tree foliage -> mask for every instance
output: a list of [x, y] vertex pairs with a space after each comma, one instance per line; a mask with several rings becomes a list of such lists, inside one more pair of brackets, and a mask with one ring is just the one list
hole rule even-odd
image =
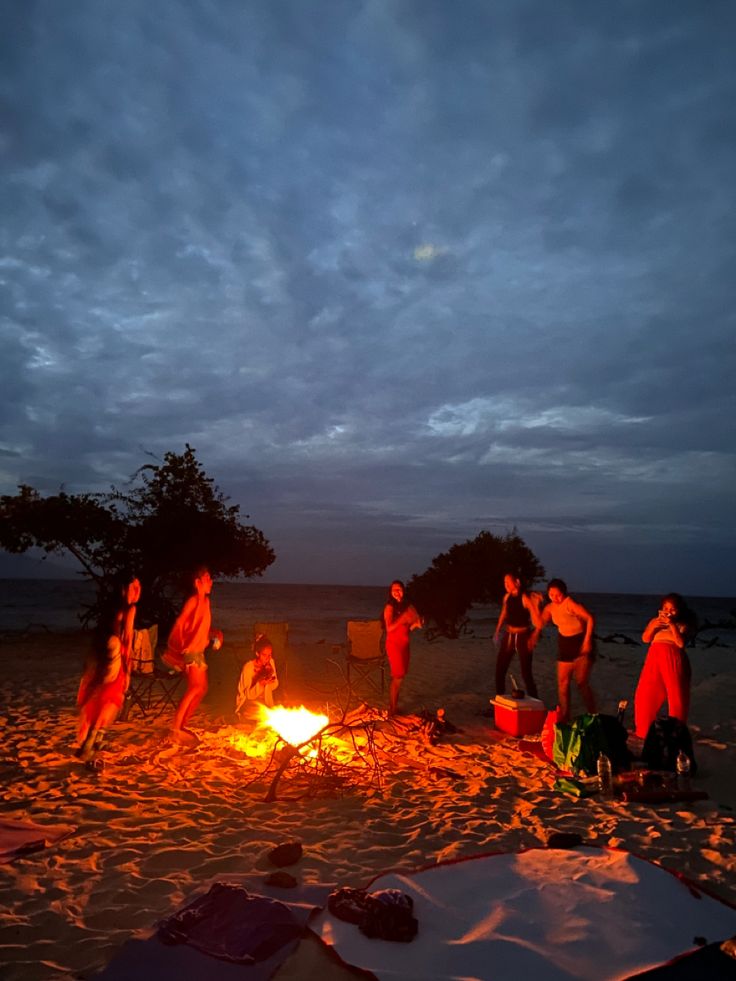
[[194, 450], [187, 444], [183, 454], [166, 453], [162, 463], [145, 465], [135, 472], [126, 491], [113, 487], [109, 493], [71, 495], [63, 491], [45, 498], [30, 486], [20, 486], [18, 494], [0, 498], [0, 548], [18, 554], [36, 546], [51, 554], [72, 554], [81, 565], [84, 577], [95, 583], [97, 590], [95, 609], [104, 601], [111, 584], [121, 573], [137, 574], [142, 583], [141, 621], [167, 624], [182, 594], [191, 583], [191, 571], [199, 565], [207, 565], [214, 577], [245, 578], [261, 575], [276, 557], [262, 531], [242, 523], [239, 506], [230, 504], [197, 460]]
[[466, 614], [474, 604], [496, 602], [503, 597], [503, 576], [509, 572], [518, 575], [524, 583], [530, 585], [545, 575], [545, 569], [514, 528], [510, 533], [502, 537], [495, 536], [486, 531], [481, 531], [476, 538], [452, 546], [449, 550], [434, 557], [430, 566], [422, 574], [413, 576], [407, 585], [408, 593], [417, 609], [427, 622], [430, 634], [456, 639], [467, 622]]

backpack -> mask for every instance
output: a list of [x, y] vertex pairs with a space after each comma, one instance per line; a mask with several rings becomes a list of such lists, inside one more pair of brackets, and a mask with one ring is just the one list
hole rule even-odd
[[642, 759], [647, 765], [649, 769], [675, 772], [677, 757], [681, 750], [689, 757], [691, 764], [691, 774], [695, 775], [697, 771], [697, 764], [694, 757], [692, 738], [687, 725], [677, 718], [671, 717], [666, 717], [652, 721], [650, 726], [642, 750]]
[[572, 723], [558, 723], [555, 729], [555, 739], [553, 751], [553, 761], [558, 768], [575, 774], [582, 773], [592, 776], [596, 774], [598, 755], [603, 752], [610, 759], [613, 772], [619, 772], [628, 768], [631, 761], [631, 755], [627, 747], [627, 733], [625, 728], [615, 716], [596, 714], [584, 714], [574, 719]]

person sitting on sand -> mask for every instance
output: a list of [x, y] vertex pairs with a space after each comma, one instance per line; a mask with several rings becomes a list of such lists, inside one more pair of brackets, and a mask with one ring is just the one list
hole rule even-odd
[[189, 721], [208, 689], [207, 664], [204, 653], [211, 641], [213, 650], [218, 650], [222, 643], [222, 634], [218, 631], [212, 631], [211, 622], [210, 596], [213, 584], [209, 570], [205, 567], [200, 567], [195, 571], [193, 580], [194, 592], [186, 601], [170, 632], [163, 660], [168, 664], [186, 673], [187, 687], [175, 713], [172, 728], [173, 741], [194, 745], [198, 742], [197, 737], [186, 728]]
[[691, 677], [691, 665], [685, 649], [688, 637], [694, 626], [694, 616], [681, 596], [675, 592], [663, 597], [658, 614], [648, 622], [641, 639], [650, 646], [640, 675], [635, 694], [635, 731], [638, 738], [645, 739], [652, 723], [666, 699], [668, 707], [668, 714], [686, 724], [689, 710]]
[[80, 714], [77, 736], [77, 755], [87, 762], [103, 744], [106, 728], [114, 722], [123, 704], [130, 677], [130, 656], [132, 652], [136, 607], [141, 594], [141, 584], [137, 577], [126, 577], [103, 608], [93, 635], [92, 653], [80, 684], [77, 701]]
[[269, 707], [273, 707], [274, 703], [273, 693], [279, 686], [273, 655], [272, 643], [265, 634], [258, 634], [253, 646], [254, 657], [246, 662], [243, 666], [239, 680], [236, 699], [236, 714], [240, 715], [246, 707], [249, 702], [259, 702]]
[[398, 580], [394, 580], [391, 584], [387, 601], [383, 613], [383, 619], [386, 632], [386, 653], [389, 661], [391, 676], [389, 699], [389, 716], [397, 714], [399, 692], [404, 678], [408, 670], [410, 655], [410, 631], [423, 627], [423, 622], [416, 610], [406, 599], [404, 584]]
[[532, 659], [533, 653], [529, 646], [532, 623], [536, 627], [540, 626], [539, 606], [542, 598], [539, 594], [531, 594], [524, 589], [520, 578], [508, 572], [504, 577], [504, 586], [505, 592], [498, 621], [494, 635], [494, 643], [497, 648], [495, 675], [496, 696], [505, 694], [506, 675], [515, 651], [518, 655], [523, 682], [528, 695], [537, 698], [537, 689], [532, 672]]
[[541, 612], [540, 623], [530, 639], [530, 648], [534, 648], [542, 630], [551, 621], [558, 629], [557, 675], [558, 691], [558, 722], [568, 722], [570, 713], [570, 691], [571, 679], [575, 680], [587, 711], [593, 714], [596, 710], [596, 699], [589, 682], [593, 659], [593, 635], [595, 620], [588, 610], [569, 596], [566, 583], [560, 579], [553, 579], [548, 583], [547, 592], [550, 602]]

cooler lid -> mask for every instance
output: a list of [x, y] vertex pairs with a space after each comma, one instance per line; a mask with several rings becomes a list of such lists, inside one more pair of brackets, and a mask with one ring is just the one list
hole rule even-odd
[[497, 695], [495, 698], [490, 700], [492, 704], [498, 705], [500, 707], [516, 710], [537, 710], [535, 711], [546, 710], [543, 701], [537, 698], [527, 697], [518, 699], [503, 695]]

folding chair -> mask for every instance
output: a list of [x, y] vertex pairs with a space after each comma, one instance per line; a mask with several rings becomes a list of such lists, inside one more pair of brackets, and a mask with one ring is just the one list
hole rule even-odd
[[288, 652], [289, 648], [288, 639], [289, 626], [287, 622], [256, 622], [253, 629], [253, 641], [260, 634], [265, 634], [272, 643], [273, 654], [279, 686], [275, 693], [275, 697], [279, 701], [279, 695], [283, 696], [287, 686], [288, 672]]
[[[356, 683], [365, 682], [376, 691], [385, 692], [385, 658], [382, 641], [383, 633], [383, 624], [381, 620], [349, 620], [347, 624], [347, 638], [346, 661], [348, 684], [354, 688], [353, 676]], [[377, 680], [380, 674], [380, 688]]]
[[167, 707], [175, 708], [179, 689], [184, 680], [184, 674], [167, 668], [155, 659], [158, 634], [158, 626], [154, 625], [146, 630], [135, 631], [130, 683], [122, 709], [119, 716], [119, 721], [127, 721], [132, 710], [138, 709], [145, 718], [155, 719], [161, 715]]

